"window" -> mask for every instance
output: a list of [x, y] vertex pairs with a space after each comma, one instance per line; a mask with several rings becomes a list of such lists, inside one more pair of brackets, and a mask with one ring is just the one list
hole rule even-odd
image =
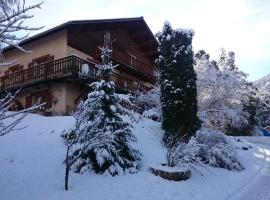
[[131, 54], [130, 55], [130, 66], [134, 68], [136, 67], [136, 63], [137, 57]]
[[30, 95], [26, 97], [26, 106], [24, 107], [28, 108], [32, 106], [39, 101], [41, 103], [47, 102], [46, 103], [43, 107], [42, 109], [48, 109], [52, 107], [52, 97], [51, 93], [47, 90], [45, 91], [37, 92]]
[[4, 73], [4, 75], [8, 75], [19, 71], [23, 70], [23, 65], [21, 65], [17, 64], [17, 65], [12, 66], [7, 69]]
[[54, 60], [54, 56], [49, 54], [33, 59], [31, 63], [28, 64], [28, 67], [32, 67], [46, 63]]

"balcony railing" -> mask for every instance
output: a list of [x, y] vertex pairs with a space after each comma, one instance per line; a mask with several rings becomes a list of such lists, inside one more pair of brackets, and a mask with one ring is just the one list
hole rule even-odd
[[[119, 63], [125, 66], [125, 69], [133, 71], [136, 73], [138, 73], [139, 76], [145, 77], [146, 80], [150, 82], [153, 82], [154, 80], [154, 76], [153, 67], [138, 59], [134, 56], [134, 57], [118, 50], [119, 49], [113, 48], [112, 55], [112, 59], [118, 63]], [[100, 57], [100, 53], [102, 52], [99, 52], [98, 57]]]
[[[84, 64], [88, 64], [89, 72], [88, 77], [93, 80], [98, 80], [99, 78], [97, 75], [97, 69], [94, 62], [87, 61], [78, 57], [73, 55], [67, 57], [59, 59], [42, 64], [1, 77], [0, 78], [0, 93], [1, 93], [7, 90], [12, 90], [17, 89], [31, 85], [41, 82], [57, 79], [69, 77], [73, 77], [78, 78]], [[122, 74], [115, 73], [111, 76], [111, 80], [114, 81], [116, 88], [124, 90], [129, 92], [133, 92], [145, 90], [150, 89], [140, 83], [140, 80], [136, 79], [130, 79], [120, 75]]]

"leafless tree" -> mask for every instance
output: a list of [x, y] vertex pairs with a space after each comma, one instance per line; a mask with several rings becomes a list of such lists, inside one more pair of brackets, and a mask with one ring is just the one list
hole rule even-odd
[[[20, 46], [20, 42], [28, 37], [31, 31], [35, 31], [40, 29], [43, 27], [34, 27], [25, 25], [25, 21], [34, 17], [31, 13], [32, 10], [39, 8], [43, 2], [26, 7], [25, 0], [0, 0], [0, 63], [0, 67], [8, 66], [12, 64], [17, 61], [14, 60], [10, 62], [6, 63], [1, 62], [3, 58], [3, 49], [6, 47], [11, 46], [16, 48], [23, 52], [31, 52], [27, 50]], [[6, 92], [6, 94], [3, 94], [3, 90], [0, 99], [0, 137], [7, 134], [14, 130], [16, 125], [30, 112], [45, 104], [41, 105], [38, 103], [31, 107], [17, 112], [10, 112], [11, 104], [14, 100], [19, 91], [12, 94], [10, 92]]]
[[[39, 30], [44, 27], [34, 27], [26, 25], [25, 24], [26, 21], [34, 17], [30, 12], [35, 9], [40, 8], [43, 2], [26, 7], [25, 0], [0, 0], [0, 55], [2, 60], [3, 56], [2, 52], [4, 48], [8, 46], [12, 46], [24, 52], [32, 52], [26, 50], [20, 46], [20, 42], [28, 37], [31, 31]], [[12, 61], [8, 63], [0, 63], [0, 67], [10, 65], [16, 61]]]

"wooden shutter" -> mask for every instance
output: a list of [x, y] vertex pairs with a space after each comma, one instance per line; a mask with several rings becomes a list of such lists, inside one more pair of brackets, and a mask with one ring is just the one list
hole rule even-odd
[[34, 75], [33, 66], [34, 68], [34, 63], [32, 62], [28, 64], [27, 77], [28, 80], [32, 80], [31, 79]]
[[26, 102], [25, 107], [28, 108], [32, 106], [32, 96], [27, 96], [26, 98]]
[[30, 62], [29, 64], [28, 62], [28, 68], [30, 68], [34, 66], [34, 62]]
[[52, 107], [52, 97], [51, 93], [47, 90], [43, 91], [32, 94], [35, 98], [35, 99], [37, 102], [40, 98], [40, 103], [42, 103], [46, 102], [46, 104], [44, 106], [45, 109], [48, 109]]
[[46, 103], [45, 108], [48, 109], [52, 107], [52, 95], [48, 92], [46, 92], [44, 96], [44, 100]]
[[23, 65], [19, 65], [18, 67], [18, 71], [22, 71], [23, 69]]
[[[49, 73], [49, 75], [54, 72], [54, 68], [53, 63], [49, 63], [48, 65], [47, 63], [47, 73]], [[52, 56], [54, 55], [50, 56], [46, 58], [46, 62], [49, 62], [54, 60], [54, 56]]]

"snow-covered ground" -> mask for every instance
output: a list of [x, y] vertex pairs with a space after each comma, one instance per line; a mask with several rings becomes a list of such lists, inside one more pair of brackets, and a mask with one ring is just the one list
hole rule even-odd
[[[58, 200], [62, 199], [69, 200], [84, 200], [88, 199], [97, 200], [144, 200], [142, 199], [153, 200], [223, 200], [254, 199], [270, 199], [269, 194], [267, 191], [270, 186], [270, 139], [262, 137], [250, 138], [246, 138], [250, 141], [255, 144], [253, 148], [245, 151], [241, 150], [238, 151], [240, 159], [246, 169], [240, 172], [236, 172], [208, 167], [201, 169], [204, 175], [197, 174], [193, 174], [191, 179], [180, 182], [168, 181], [155, 176], [148, 172], [147, 167], [154, 163], [160, 163], [165, 161], [165, 150], [161, 143], [162, 133], [160, 127], [160, 123], [145, 119], [141, 120], [134, 124], [134, 133], [138, 139], [138, 147], [144, 156], [142, 162], [143, 166], [139, 173], [133, 175], [129, 175], [112, 177], [103, 175], [89, 174], [77, 174], [71, 173], [70, 182], [70, 191], [64, 191], [64, 167], [63, 162], [65, 154], [65, 147], [60, 136], [62, 130], [71, 127], [74, 122], [72, 117], [44, 117], [37, 115], [29, 115], [22, 123], [25, 128], [8, 135], [0, 137], [0, 200]], [[254, 190], [259, 191], [254, 194]]]

